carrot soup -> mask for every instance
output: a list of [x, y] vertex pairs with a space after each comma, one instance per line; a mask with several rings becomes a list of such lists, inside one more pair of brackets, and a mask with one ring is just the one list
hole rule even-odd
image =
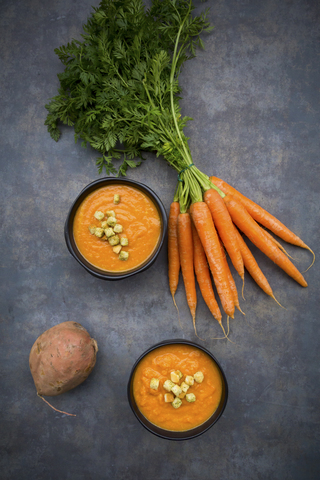
[[133, 381], [133, 393], [136, 404], [142, 414], [153, 424], [166, 430], [175, 431], [184, 431], [192, 429], [202, 424], [211, 417], [218, 408], [222, 394], [222, 382], [219, 370], [217, 366], [208, 354], [193, 346], [182, 344], [173, 344], [160, 347], [148, 353], [138, 364], [135, 371]]
[[77, 210], [73, 224], [73, 234], [78, 250], [88, 262], [99, 269], [111, 272], [121, 272], [131, 270], [141, 265], [152, 255], [158, 244], [161, 232], [161, 222], [159, 213], [156, 206], [150, 197], [137, 188], [120, 184], [113, 184], [99, 188], [88, 195], [82, 202]]

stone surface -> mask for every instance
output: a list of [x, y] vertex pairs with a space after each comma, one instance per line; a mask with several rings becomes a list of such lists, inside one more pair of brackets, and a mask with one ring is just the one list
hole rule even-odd
[[[73, 129], [64, 127], [58, 144], [51, 140], [44, 125], [46, 115], [45, 104], [58, 91], [57, 73], [63, 69], [53, 49], [79, 37], [93, 2], [89, 0], [38, 0], [16, 1], [2, 0], [0, 22], [1, 79], [1, 128], [0, 132], [2, 228], [1, 243], [1, 438], [1, 478], [5, 480], [50, 480], [129, 479], [146, 478], [190, 480], [198, 479], [311, 480], [320, 477], [319, 453], [319, 277], [317, 264], [305, 274], [309, 287], [304, 290], [254, 248], [253, 250], [283, 309], [267, 296], [246, 276], [245, 299], [240, 303], [247, 316], [238, 313], [231, 323], [230, 338], [234, 343], [210, 338], [222, 335], [201, 297], [197, 306], [198, 335], [207, 339], [204, 343], [195, 337], [181, 282], [176, 297], [183, 326], [182, 331], [168, 289], [166, 247], [148, 272], [121, 282], [109, 283], [92, 278], [68, 253], [63, 234], [65, 218], [74, 199], [84, 186], [98, 177], [94, 151], [74, 144]], [[214, 31], [204, 37], [205, 49], [187, 64], [181, 75], [183, 113], [195, 119], [186, 127], [194, 160], [201, 170], [221, 177], [280, 218], [316, 251], [319, 244], [319, 153], [320, 3], [315, 0], [219, 0], [195, 3], [198, 11], [209, 5]], [[209, 432], [193, 441], [177, 443], [162, 440], [146, 432], [134, 417], [127, 402], [126, 387], [132, 364], [146, 348], [158, 341], [178, 337], [197, 340], [211, 350], [224, 367], [229, 383], [229, 401], [222, 418]], [[99, 343], [96, 368], [80, 387], [52, 400], [56, 408], [78, 415], [72, 418], [55, 412], [37, 397], [27, 362], [31, 346], [41, 332], [67, 319], [79, 321]], [[168, 212], [176, 182], [176, 173], [162, 160], [147, 153], [144, 165], [128, 173], [128, 177], [146, 183], [160, 196]], [[287, 246], [299, 269], [305, 270], [312, 258], [307, 251]], [[241, 280], [235, 279], [241, 293]]]

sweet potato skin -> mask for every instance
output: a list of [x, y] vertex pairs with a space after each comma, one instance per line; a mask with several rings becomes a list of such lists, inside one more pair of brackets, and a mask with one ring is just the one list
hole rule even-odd
[[73, 389], [84, 381], [94, 368], [96, 361], [96, 356], [98, 349], [97, 343], [89, 334], [86, 329], [76, 322], [68, 321], [59, 324], [42, 333], [35, 342], [31, 349], [29, 360], [29, 364], [38, 395], [53, 396], [59, 395]]

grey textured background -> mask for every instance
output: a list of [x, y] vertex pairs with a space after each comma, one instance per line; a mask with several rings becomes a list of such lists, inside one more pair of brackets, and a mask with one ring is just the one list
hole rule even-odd
[[[176, 296], [183, 324], [182, 332], [168, 291], [166, 247], [152, 268], [143, 274], [121, 282], [109, 283], [97, 280], [84, 271], [68, 253], [62, 232], [69, 207], [82, 188], [98, 177], [94, 151], [74, 144], [72, 128], [63, 127], [60, 142], [51, 140], [44, 125], [46, 115], [45, 104], [58, 91], [57, 73], [63, 69], [53, 49], [81, 35], [82, 25], [91, 11], [92, 0], [4, 0], [0, 1], [1, 107], [0, 149], [1, 155], [1, 276], [1, 455], [1, 479], [69, 480], [154, 478], [187, 480], [200, 479], [308, 480], [320, 478], [319, 455], [319, 262], [305, 274], [310, 287], [303, 289], [253, 248], [276, 296], [287, 309], [282, 309], [246, 277], [245, 298], [241, 305], [247, 316], [237, 315], [231, 326], [231, 342], [209, 339], [220, 335], [219, 328], [200, 297], [197, 311], [198, 333], [208, 339], [203, 344], [215, 354], [225, 369], [230, 389], [228, 406], [219, 422], [203, 436], [189, 442], [175, 443], [161, 440], [145, 431], [132, 414], [126, 399], [126, 385], [132, 364], [145, 349], [159, 340], [181, 337], [196, 341], [181, 282]], [[319, 152], [320, 6], [318, 0], [208, 0], [214, 31], [204, 37], [206, 49], [186, 65], [180, 79], [183, 87], [182, 112], [194, 118], [187, 130], [195, 163], [206, 173], [217, 175], [271, 211], [318, 253], [319, 215]], [[29, 350], [38, 335], [55, 324], [72, 319], [84, 325], [99, 344], [97, 364], [90, 378], [75, 390], [51, 400], [56, 408], [78, 414], [75, 418], [62, 415], [47, 407], [37, 396], [28, 365]], [[146, 162], [127, 176], [147, 184], [161, 197], [168, 212], [176, 181], [176, 173], [161, 160], [148, 153]], [[287, 247], [302, 271], [312, 259], [308, 252], [291, 246]], [[199, 12], [205, 6], [196, 1]]]

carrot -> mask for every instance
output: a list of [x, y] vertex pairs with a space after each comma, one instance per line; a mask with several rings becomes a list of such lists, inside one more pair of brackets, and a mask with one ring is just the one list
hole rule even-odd
[[255, 281], [260, 288], [268, 295], [272, 297], [276, 301], [277, 301], [274, 296], [272, 289], [268, 281], [265, 276], [261, 270], [252, 253], [242, 237], [236, 228], [236, 233], [239, 247], [241, 252], [245, 267], [251, 276]]
[[205, 202], [195, 202], [190, 206], [191, 215], [205, 252], [213, 277], [214, 282], [224, 311], [229, 316], [233, 318], [234, 316], [234, 303], [232, 294], [226, 272], [218, 236], [213, 222], [210, 210]]
[[283, 252], [265, 235], [263, 230], [251, 216], [244, 206], [231, 195], [227, 194], [224, 198], [227, 207], [233, 221], [244, 234], [266, 255], [275, 263], [280, 267], [290, 276], [298, 282], [302, 286], [307, 287], [307, 283], [302, 275]]
[[281, 244], [270, 234], [267, 230], [263, 229], [264, 234], [267, 235], [268, 238], [274, 242], [277, 247], [285, 253], [288, 257], [292, 259], [293, 257], [289, 255], [289, 254]]
[[168, 266], [169, 286], [173, 301], [176, 307], [174, 296], [178, 286], [180, 269], [180, 263], [178, 243], [178, 239], [177, 224], [178, 216], [180, 212], [180, 207], [179, 202], [174, 202], [171, 203], [168, 222]]
[[220, 194], [215, 189], [208, 189], [204, 195], [204, 199], [209, 208], [213, 218], [214, 223], [221, 239], [225, 247], [236, 270], [242, 279], [244, 279], [244, 266], [243, 261], [237, 242], [234, 230], [235, 228], [225, 204]]
[[231, 272], [228, 264], [224, 247], [222, 243], [220, 242], [222, 254], [224, 259], [225, 267], [227, 274], [230, 287], [232, 293], [235, 306], [240, 312], [244, 314], [240, 307], [237, 289], [236, 285]]
[[221, 326], [221, 322], [222, 316], [218, 304], [215, 298], [214, 292], [212, 286], [211, 276], [206, 257], [202, 244], [193, 222], [192, 223], [193, 246], [194, 248], [194, 266], [196, 275], [200, 290], [204, 300], [210, 311], [214, 317], [218, 322]]
[[195, 316], [197, 301], [194, 270], [193, 259], [193, 244], [191, 224], [191, 219], [189, 213], [180, 213], [177, 220], [178, 240], [180, 262], [184, 283], [188, 305], [192, 316], [194, 328], [196, 333]]
[[309, 250], [313, 256], [313, 260], [311, 264], [308, 268], [312, 266], [315, 260], [315, 255], [311, 248], [308, 246], [296, 235], [275, 217], [260, 206], [245, 196], [222, 180], [215, 176], [211, 176], [210, 181], [227, 194], [231, 194], [240, 201], [254, 219], [262, 225], [270, 230], [285, 241], [292, 244]]

